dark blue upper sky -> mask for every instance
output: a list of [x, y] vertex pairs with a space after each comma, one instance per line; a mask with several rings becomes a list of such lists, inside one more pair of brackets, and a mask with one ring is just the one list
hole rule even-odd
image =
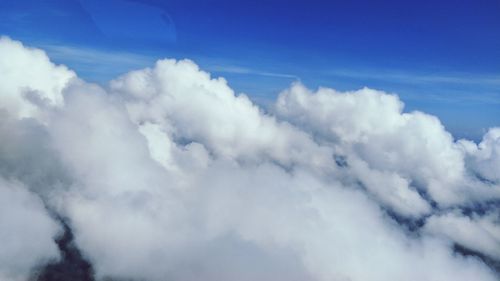
[[353, 90], [365, 86], [399, 94], [407, 106], [407, 110], [422, 110], [439, 116], [447, 128], [456, 135], [477, 139], [486, 128], [500, 125], [500, 0], [426, 1], [277, 1], [165, 0], [0, 0], [0, 33], [22, 41], [26, 44], [44, 48], [56, 62], [65, 64], [74, 69], [87, 80], [102, 82], [128, 70], [151, 65], [156, 59], [166, 57], [189, 58], [197, 62], [201, 67], [217, 76], [225, 76], [234, 90], [247, 93], [260, 103], [273, 98], [293, 81], [300, 80], [309, 87], [327, 86], [342, 90]]

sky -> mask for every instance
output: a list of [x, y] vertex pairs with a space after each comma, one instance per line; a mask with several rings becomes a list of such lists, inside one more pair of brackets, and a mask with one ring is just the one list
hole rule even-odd
[[89, 81], [104, 82], [131, 69], [150, 66], [159, 58], [189, 58], [214, 75], [225, 77], [236, 91], [246, 93], [259, 103], [265, 105], [293, 82], [297, 80], [312, 88], [331, 87], [341, 90], [357, 90], [365, 86], [399, 94], [405, 103], [407, 111], [421, 110], [438, 116], [455, 137], [466, 137], [478, 140], [487, 129], [500, 123], [500, 2], [495, 0], [435, 1], [286, 1], [156, 0], [3, 0], [0, 4], [0, 33], [34, 46], [44, 48], [55, 62], [67, 65]]
[[5, 1], [0, 1], [0, 242], [0, 281], [114, 281], [118, 280], [293, 281], [471, 281], [498, 281], [500, 277], [500, 133], [498, 87], [498, 4], [485, 2], [438, 3], [334, 2], [146, 1]]

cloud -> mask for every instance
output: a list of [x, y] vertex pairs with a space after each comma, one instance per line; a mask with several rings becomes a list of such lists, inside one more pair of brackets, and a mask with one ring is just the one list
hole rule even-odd
[[44, 206], [43, 202], [35, 195], [31, 193], [21, 184], [15, 181], [8, 181], [0, 176], [0, 220], [2, 223], [0, 230], [0, 238], [2, 242], [0, 254], [0, 280], [26, 280], [29, 275], [31, 269], [38, 265], [55, 260], [59, 258], [59, 253], [54, 239], [60, 232], [60, 227], [50, 216]]
[[66, 46], [43, 44], [42, 47], [53, 60], [58, 61], [63, 61], [70, 66], [79, 69], [79, 74], [88, 79], [92, 79], [93, 82], [106, 82], [110, 79], [131, 69], [135, 69], [142, 68], [152, 63], [156, 60], [149, 56], [126, 52], [119, 52], [100, 49], [85, 48], [76, 46]]
[[[30, 226], [41, 225], [54, 230], [36, 242], [47, 249], [37, 260], [22, 265], [8, 264], [0, 272], [18, 272], [24, 277], [56, 255], [54, 240], [60, 228], [47, 214], [48, 210], [62, 219], [74, 235], [74, 244], [92, 265], [96, 280], [278, 280], [498, 280], [498, 274], [477, 256], [465, 256], [454, 251], [454, 243], [496, 259], [498, 253], [489, 246], [496, 246], [498, 222], [494, 217], [500, 192], [496, 171], [496, 129], [492, 129], [478, 145], [467, 140], [455, 141], [436, 117], [419, 112], [403, 113], [404, 106], [397, 96], [370, 89], [344, 93], [324, 88], [313, 92], [298, 82], [281, 93], [270, 113], [265, 113], [244, 94], [236, 95], [223, 78], [213, 78], [190, 60], [160, 60], [152, 67], [127, 73], [102, 86], [85, 82], [64, 67], [51, 64], [42, 51], [27, 48], [18, 42], [3, 37], [0, 44], [0, 70], [13, 69], [20, 73], [21, 63], [6, 59], [13, 51], [32, 61], [28, 76], [19, 75], [0, 86], [0, 101], [10, 99], [16, 103], [0, 103], [5, 116], [0, 132], [1, 141], [10, 147], [0, 151], [0, 173], [12, 183], [2, 200], [15, 202], [16, 191], [31, 199], [16, 209], [28, 209], [45, 218]], [[48, 101], [35, 102], [17, 89], [28, 88]], [[6, 236], [1, 245], [31, 238]], [[467, 209], [482, 209], [469, 218], [458, 211]], [[31, 77], [64, 77], [40, 83]], [[451, 231], [458, 228], [472, 229], [463, 235]], [[26, 255], [32, 251], [27, 248], [18, 251]], [[7, 214], [6, 220], [19, 221]], [[21, 231], [11, 226], [10, 232]]]
[[442, 237], [450, 239], [461, 245], [489, 256], [496, 260], [500, 260], [500, 237], [499, 214], [497, 209], [497, 212], [489, 212], [485, 215], [480, 216], [475, 214], [470, 217], [465, 216], [457, 211], [431, 217], [426, 222], [425, 231]]
[[234, 66], [225, 66], [215, 65], [210, 68], [213, 71], [224, 73], [237, 74], [242, 74], [255, 75], [271, 77], [280, 78], [284, 78], [296, 80], [301, 80], [298, 76], [290, 74], [282, 73], [269, 72], [265, 71], [256, 70], [244, 67]]
[[477, 146], [475, 143], [465, 140], [460, 141], [460, 142], [467, 154], [468, 161], [467, 162], [473, 172], [481, 178], [496, 183], [500, 182], [500, 128], [492, 128], [484, 136], [482, 141]]
[[395, 72], [374, 70], [359, 72], [353, 72], [342, 70], [331, 71], [330, 74], [336, 76], [355, 78], [365, 78], [377, 80], [387, 80], [398, 81], [408, 83], [422, 82], [431, 83], [441, 83], [462, 84], [489, 85], [495, 86], [500, 84], [500, 76], [494, 74], [478, 76], [468, 73], [456, 73], [453, 75], [448, 75], [436, 74], [432, 75], [426, 74], [420, 74]]
[[[480, 200], [499, 199], [499, 191], [468, 177], [465, 166], [463, 145], [457, 144], [436, 117], [418, 111], [407, 113], [402, 112], [404, 106], [397, 96], [365, 88], [354, 92], [340, 93], [332, 89], [322, 88], [313, 93], [300, 84], [295, 84], [278, 97], [275, 110], [277, 115], [316, 136], [319, 141], [329, 143], [352, 162], [352, 171], [367, 189], [402, 211], [422, 213], [428, 209], [423, 202], [418, 202], [420, 197], [415, 192], [425, 192], [432, 201], [443, 207], [458, 204], [465, 204], [473, 198]], [[394, 196], [401, 197], [394, 200]]]
[[6, 37], [0, 37], [0, 73], [2, 73], [2, 83], [0, 83], [0, 100], [3, 109], [14, 115], [21, 117], [32, 117], [38, 113], [37, 105], [46, 105], [51, 106], [63, 104], [62, 90], [71, 79], [75, 77], [75, 73], [62, 66], [57, 66], [51, 63], [45, 53], [42, 50], [26, 48], [20, 42], [11, 40]]

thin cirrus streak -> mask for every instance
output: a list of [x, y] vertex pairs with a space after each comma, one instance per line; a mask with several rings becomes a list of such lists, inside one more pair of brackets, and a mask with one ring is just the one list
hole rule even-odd
[[[60, 280], [425, 280], [498, 280], [500, 249], [499, 203], [500, 199], [500, 128], [491, 128], [480, 143], [464, 140], [455, 141], [436, 117], [420, 112], [403, 112], [404, 105], [398, 96], [367, 88], [345, 93], [323, 87], [314, 92], [297, 82], [285, 89], [266, 113], [243, 94], [236, 95], [223, 78], [213, 78], [190, 60], [161, 60], [151, 67], [129, 72], [112, 80], [105, 87], [86, 82], [67, 67], [53, 64], [43, 51], [27, 47], [4, 36], [0, 41], [0, 108], [0, 173], [1, 213], [0, 280], [49, 280], [47, 276], [59, 276]], [[66, 268], [79, 265], [86, 271], [78, 275]]]
[[392, 71], [374, 71], [376, 70], [358, 72], [354, 72], [339, 70], [335, 70], [328, 73], [334, 76], [364, 78], [379, 80], [383, 80], [387, 79], [409, 83], [446, 83], [463, 85], [464, 84], [480, 85], [499, 86], [500, 84], [500, 75], [485, 75], [481, 76], [464, 73], [446, 74], [448, 75], [438, 74], [430, 74], [400, 73]]

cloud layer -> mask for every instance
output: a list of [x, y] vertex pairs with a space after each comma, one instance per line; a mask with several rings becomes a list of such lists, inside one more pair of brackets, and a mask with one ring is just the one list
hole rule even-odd
[[[273, 105], [264, 111], [243, 94], [236, 94], [223, 78], [213, 78], [190, 60], [159, 60], [154, 67], [130, 72], [111, 81], [105, 86], [87, 83], [66, 67], [53, 65], [43, 51], [26, 47], [4, 36], [0, 42], [0, 113], [0, 187], [1, 213], [0, 280], [24, 280], [45, 264], [57, 261], [60, 255], [54, 240], [62, 234], [61, 220], [71, 228], [75, 245], [93, 267], [96, 280], [274, 280], [498, 280], [499, 273], [485, 263], [483, 259], [500, 260], [500, 128], [491, 128], [479, 144], [466, 140], [454, 140], [436, 117], [420, 112], [405, 112], [403, 102], [395, 95], [367, 88], [345, 93], [325, 88], [313, 91], [298, 83], [283, 91]], [[455, 244], [479, 255], [468, 255], [455, 251]]]

